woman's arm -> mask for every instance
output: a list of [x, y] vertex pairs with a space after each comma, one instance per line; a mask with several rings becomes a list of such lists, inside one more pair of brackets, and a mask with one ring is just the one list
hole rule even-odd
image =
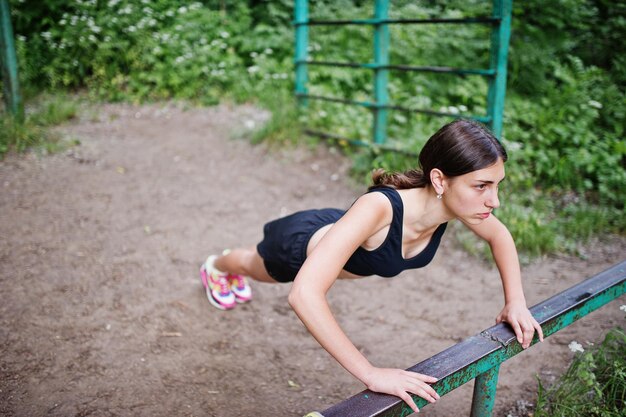
[[391, 206], [388, 199], [379, 193], [370, 193], [359, 198], [343, 217], [329, 230], [306, 260], [295, 280], [289, 296], [289, 303], [312, 335], [344, 368], [367, 386], [371, 390], [395, 395], [403, 399], [415, 411], [419, 411], [408, 393], [413, 393], [433, 403], [439, 396], [428, 384], [436, 381], [435, 378], [398, 369], [383, 369], [374, 367], [359, 351], [344, 333], [333, 316], [326, 299], [326, 295], [352, 253], [369, 237], [391, 222], [392, 214]]
[[514, 331], [518, 341], [524, 349], [529, 347], [536, 329], [540, 341], [543, 341], [543, 333], [541, 327], [528, 310], [523, 290], [518, 256], [514, 241], [508, 229], [493, 215], [478, 225], [465, 224], [475, 233], [489, 244], [497, 267], [500, 273], [504, 292], [505, 306], [496, 319], [496, 323], [505, 322], [510, 324]]

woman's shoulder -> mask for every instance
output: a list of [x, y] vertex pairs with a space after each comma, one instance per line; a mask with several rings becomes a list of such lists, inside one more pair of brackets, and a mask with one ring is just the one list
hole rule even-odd
[[382, 192], [368, 192], [358, 197], [349, 210], [354, 213], [358, 212], [360, 216], [371, 216], [382, 220], [386, 223], [390, 223], [393, 215], [393, 210], [392, 203], [386, 194]]

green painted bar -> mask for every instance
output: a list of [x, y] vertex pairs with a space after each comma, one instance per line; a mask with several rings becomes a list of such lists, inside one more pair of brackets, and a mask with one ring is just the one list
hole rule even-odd
[[472, 405], [470, 417], [487, 417], [491, 416], [495, 402], [497, 388], [498, 376], [500, 365], [497, 365], [476, 377], [473, 392]]
[[[495, 389], [497, 368], [502, 363], [523, 351], [510, 327], [503, 324], [499, 324], [465, 340], [408, 369], [440, 378], [432, 387], [442, 396], [475, 378], [482, 380], [478, 389], [489, 392]], [[542, 327], [545, 338], [553, 334], [597, 309], [626, 294], [626, 260], [534, 306], [530, 310]], [[371, 392], [366, 390], [322, 412], [325, 417], [397, 417], [410, 415], [412, 411], [407, 405], [396, 397]], [[488, 395], [472, 408], [479, 414], [471, 414], [475, 417], [490, 415], [488, 402], [492, 401]], [[421, 408], [428, 404], [425, 400], [413, 395], [416, 405]], [[532, 344], [539, 342], [536, 337]], [[476, 394], [479, 398], [484, 396]]]
[[512, 0], [493, 0], [493, 16], [501, 19], [500, 24], [494, 27], [491, 34], [490, 69], [496, 72], [495, 77], [489, 80], [487, 111], [491, 119], [490, 127], [493, 133], [497, 138], [501, 138], [502, 132], [504, 106], [506, 87], [508, 50], [511, 28]]
[[[378, 108], [407, 112], [427, 114], [432, 116], [458, 118], [466, 118], [473, 119], [486, 124], [490, 122], [490, 118], [487, 116], [483, 116], [440, 112], [432, 110], [411, 108], [389, 104], [385, 105], [384, 106], [374, 102], [367, 102], [352, 100], [316, 95], [303, 94], [302, 96], [310, 99], [326, 101], [360, 106], [371, 109]], [[295, 95], [299, 96], [301, 95], [297, 94]]]
[[[389, 40], [390, 38], [388, 25], [384, 23], [376, 23], [374, 30], [374, 64], [378, 67], [375, 69], [374, 82], [374, 99], [377, 105], [373, 111], [373, 137], [374, 143], [381, 144], [386, 141], [387, 129], [387, 116], [388, 112], [385, 107], [388, 103], [388, 70], [383, 68], [389, 64]], [[387, 18], [389, 7], [389, 0], [375, 0], [375, 13], [374, 18], [382, 20]]]
[[495, 71], [489, 69], [485, 70], [481, 69], [466, 69], [446, 67], [424, 66], [392, 65], [386, 65], [384, 66], [373, 63], [363, 63], [341, 62], [321, 61], [307, 60], [303, 62], [309, 65], [327, 66], [356, 68], [369, 69], [384, 69], [404, 71], [425, 72], [431, 72], [447, 74], [464, 75], [478, 75], [487, 77], [491, 77], [495, 76]]
[[[311, 25], [367, 25], [390, 24], [494, 24], [499, 21], [499, 17], [474, 17], [472, 18], [443, 18], [421, 19], [390, 19], [386, 18], [360, 19], [330, 20], [320, 20], [312, 19], [306, 24]], [[295, 25], [299, 24], [296, 20]]]
[[2, 68], [2, 75], [4, 86], [4, 93], [6, 106], [17, 120], [23, 120], [24, 112], [19, 86], [17, 63], [9, 5], [7, 0], [0, 0], [0, 61]]
[[298, 104], [302, 107], [306, 107], [308, 103], [306, 97], [302, 96], [307, 93], [308, 69], [307, 70], [308, 40], [308, 0], [295, 0], [295, 8], [294, 10], [296, 26], [295, 57], [295, 92], [298, 99]]

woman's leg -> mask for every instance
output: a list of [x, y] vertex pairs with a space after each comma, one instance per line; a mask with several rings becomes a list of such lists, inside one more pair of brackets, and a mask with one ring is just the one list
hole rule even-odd
[[226, 254], [219, 257], [215, 260], [214, 265], [218, 270], [229, 273], [247, 276], [257, 281], [272, 283], [278, 282], [270, 276], [265, 267], [263, 260], [256, 250], [256, 246], [245, 249], [235, 249]]

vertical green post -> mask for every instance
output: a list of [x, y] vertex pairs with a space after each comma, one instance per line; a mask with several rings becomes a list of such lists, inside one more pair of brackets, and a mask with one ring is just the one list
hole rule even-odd
[[17, 61], [10, 15], [8, 0], [0, 0], [0, 61], [2, 68], [2, 75], [4, 86], [4, 91], [6, 106], [13, 114], [16, 119], [22, 121], [24, 116], [22, 100], [19, 89], [17, 66]]
[[500, 364], [498, 364], [475, 378], [471, 413], [470, 417], [491, 417], [495, 401], [497, 387], [498, 375]]
[[506, 87], [508, 49], [511, 29], [512, 0], [493, 0], [493, 17], [500, 18], [500, 23], [492, 28], [491, 39], [490, 64], [490, 69], [495, 70], [496, 75], [490, 79], [489, 83], [487, 107], [488, 114], [491, 118], [490, 127], [493, 133], [497, 138], [501, 138]]
[[298, 98], [298, 102], [300, 106], [307, 106], [307, 101], [306, 97], [302, 97], [301, 94], [307, 94], [307, 89], [306, 85], [308, 80], [307, 67], [306, 63], [308, 46], [308, 0], [296, 0], [294, 13], [295, 19], [295, 92]]
[[[381, 144], [386, 141], [387, 127], [387, 109], [382, 107], [388, 105], [389, 100], [387, 87], [389, 70], [380, 66], [389, 66], [389, 44], [390, 40], [389, 31], [389, 27], [387, 23], [377, 22], [374, 26], [374, 60], [375, 68], [374, 91], [374, 97], [376, 105], [373, 110], [373, 135], [374, 143]], [[374, 16], [375, 20], [384, 20], [388, 18], [389, 0], [376, 0]]]

